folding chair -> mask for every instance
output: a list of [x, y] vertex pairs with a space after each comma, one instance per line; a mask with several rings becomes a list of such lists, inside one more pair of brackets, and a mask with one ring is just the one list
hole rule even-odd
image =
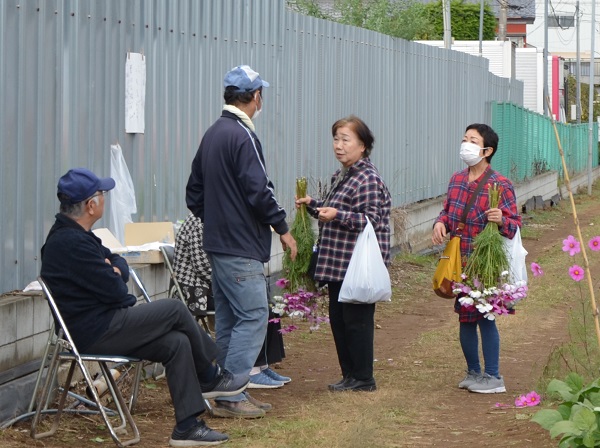
[[[119, 356], [80, 354], [68, 330], [52, 295], [43, 278], [39, 276], [38, 280], [56, 321], [59, 326], [59, 330], [54, 347], [54, 352], [50, 361], [41, 393], [38, 398], [36, 389], [31, 404], [37, 403], [30, 434], [32, 438], [39, 439], [54, 434], [58, 428], [61, 416], [65, 408], [67, 395], [71, 394], [69, 388], [76, 365], [78, 365], [84, 377], [88, 393], [92, 394], [92, 399], [88, 400], [76, 395], [79, 401], [93, 408], [89, 413], [100, 413], [116, 445], [120, 447], [134, 444], [140, 441], [139, 431], [133, 419], [129, 408], [122, 395], [114, 378], [110, 371], [109, 364], [125, 364], [136, 363], [136, 370], [130, 407], [134, 407], [137, 396], [137, 389], [141, 372], [141, 359]], [[44, 432], [39, 432], [38, 425], [42, 414], [48, 413], [48, 406], [52, 394], [53, 384], [56, 379], [59, 365], [65, 361], [70, 363], [64, 386], [60, 390], [57, 406], [53, 423], [50, 429]], [[94, 383], [86, 362], [94, 362], [98, 364], [107, 386], [107, 391], [111, 396], [115, 410], [110, 409], [103, 404]], [[125, 433], [127, 424], [131, 427], [133, 437], [124, 441], [120, 439], [117, 433]], [[118, 415], [120, 420], [120, 426], [113, 426], [108, 416]], [[86, 413], [77, 410], [76, 413]], [[40, 372], [44, 369], [42, 364]]]
[[[178, 298], [187, 305], [185, 301], [185, 297], [179, 284], [174, 269], [174, 247], [169, 245], [161, 245], [160, 249], [163, 255], [164, 264], [168, 271], [170, 276], [169, 291], [169, 297]], [[214, 310], [211, 311], [207, 310], [207, 316], [198, 316], [198, 318], [201, 322], [204, 329], [208, 334], [212, 336], [207, 319], [208, 315], [214, 315], [215, 314]]]

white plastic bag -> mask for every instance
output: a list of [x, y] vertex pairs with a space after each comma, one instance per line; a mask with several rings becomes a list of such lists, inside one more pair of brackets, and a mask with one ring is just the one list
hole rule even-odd
[[513, 239], [504, 238], [504, 245], [510, 267], [509, 278], [509, 283], [514, 285], [518, 282], [522, 281], [526, 283], [528, 279], [527, 274], [527, 268], [525, 258], [528, 253], [523, 246], [521, 238], [520, 230], [518, 227]]
[[338, 301], [343, 303], [368, 304], [384, 301], [390, 301], [392, 293], [389, 273], [383, 259], [373, 226], [367, 218], [367, 224], [358, 238], [340, 291]]
[[111, 176], [117, 184], [110, 194], [110, 219], [109, 228], [113, 234], [121, 244], [124, 244], [124, 228], [126, 223], [132, 223], [131, 214], [137, 213], [137, 208], [133, 183], [125, 160], [120, 146], [118, 143], [115, 145], [111, 145]]

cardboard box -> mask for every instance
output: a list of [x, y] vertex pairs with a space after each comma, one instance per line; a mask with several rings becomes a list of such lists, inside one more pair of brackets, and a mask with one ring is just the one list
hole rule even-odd
[[128, 264], [155, 264], [164, 262], [162, 254], [159, 249], [160, 245], [165, 244], [174, 245], [174, 230], [172, 222], [154, 222], [150, 223], [133, 223], [125, 224], [125, 245], [124, 247], [107, 228], [95, 229], [94, 232], [102, 241], [103, 245], [109, 248], [113, 253], [117, 253], [127, 260]]

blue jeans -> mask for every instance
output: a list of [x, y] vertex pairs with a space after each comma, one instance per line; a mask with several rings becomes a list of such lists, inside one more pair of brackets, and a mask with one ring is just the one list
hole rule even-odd
[[467, 363], [467, 367], [469, 371], [481, 372], [478, 347], [479, 346], [477, 329], [478, 325], [481, 334], [482, 348], [485, 366], [485, 373], [497, 377], [499, 376], [499, 360], [500, 340], [498, 331], [495, 320], [489, 320], [484, 318], [474, 322], [461, 322], [459, 331], [461, 347]]
[[[208, 254], [212, 269], [212, 285], [215, 307], [216, 344], [219, 350], [216, 361], [227, 370], [236, 374], [249, 374], [256, 361], [266, 336], [268, 321], [267, 281], [264, 275], [264, 266], [262, 262], [252, 259], [213, 253]], [[233, 397], [219, 398], [224, 401], [240, 401], [244, 398], [243, 393]]]

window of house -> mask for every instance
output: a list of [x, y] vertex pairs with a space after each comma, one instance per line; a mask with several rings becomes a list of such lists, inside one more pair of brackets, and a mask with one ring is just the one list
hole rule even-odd
[[548, 17], [548, 27], [561, 28], [567, 28], [574, 27], [575, 23], [574, 16], [553, 15]]

